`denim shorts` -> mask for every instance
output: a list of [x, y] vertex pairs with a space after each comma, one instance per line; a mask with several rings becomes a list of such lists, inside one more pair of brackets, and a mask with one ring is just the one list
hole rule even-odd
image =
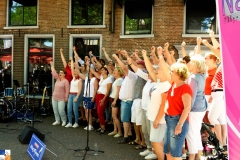
[[83, 98], [83, 103], [85, 108], [88, 109], [93, 109], [94, 107], [94, 105], [95, 103], [91, 101], [92, 97], [89, 98], [88, 96], [88, 98], [84, 97]]
[[166, 125], [166, 129], [164, 139], [164, 153], [166, 154], [170, 154], [172, 157], [179, 158], [182, 156], [182, 149], [187, 133], [189, 128], [189, 124], [187, 120], [184, 123], [182, 127], [182, 132], [178, 135], [176, 135], [174, 134], [175, 128], [180, 118], [180, 114], [179, 116], [173, 116], [165, 115]]
[[130, 122], [131, 114], [131, 109], [133, 101], [128, 101], [124, 102], [126, 101], [121, 101], [121, 121], [124, 122]]

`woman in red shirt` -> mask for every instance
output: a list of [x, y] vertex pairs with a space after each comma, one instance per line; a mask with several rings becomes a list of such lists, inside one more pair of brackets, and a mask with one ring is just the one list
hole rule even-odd
[[186, 78], [187, 80], [188, 74], [188, 69], [186, 65], [181, 63], [176, 63], [171, 66], [171, 80], [169, 80], [169, 82], [173, 82], [171, 87], [167, 94], [168, 105], [165, 109], [165, 118], [167, 127], [166, 130], [164, 138], [164, 152], [167, 156], [168, 159], [181, 159], [182, 155], [182, 147], [178, 146], [183, 146], [188, 130], [189, 126], [188, 119], [188, 115], [191, 109], [192, 93], [192, 91], [189, 85], [185, 83]]

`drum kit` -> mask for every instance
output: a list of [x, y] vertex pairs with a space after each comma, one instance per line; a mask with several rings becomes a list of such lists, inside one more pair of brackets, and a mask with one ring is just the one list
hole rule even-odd
[[0, 121], [7, 123], [15, 120], [17, 121], [18, 120], [26, 122], [31, 122], [31, 118], [33, 115], [32, 111], [29, 108], [29, 84], [24, 85], [24, 87], [20, 87], [18, 81], [16, 86], [15, 84], [15, 89], [13, 88], [5, 88], [4, 91], [0, 97]]

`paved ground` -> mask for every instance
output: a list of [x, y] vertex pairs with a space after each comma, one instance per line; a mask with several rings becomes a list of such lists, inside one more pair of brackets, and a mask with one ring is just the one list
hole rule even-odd
[[[68, 160], [81, 159], [85, 152], [75, 152], [74, 149], [85, 148], [86, 146], [86, 132], [83, 128], [86, 126], [82, 125], [80, 127], [75, 129], [71, 128], [67, 128], [60, 126], [54, 126], [50, 125], [54, 122], [54, 116], [48, 116], [44, 118], [40, 117], [38, 118], [43, 120], [43, 123], [35, 122], [34, 127], [40, 131], [41, 133], [45, 134], [45, 138], [44, 142], [49, 150], [50, 150], [58, 156], [56, 157], [48, 151], [46, 150], [43, 157], [44, 160], [57, 159], [64, 160]], [[89, 147], [94, 150], [94, 144], [97, 143], [99, 150], [105, 151], [94, 157], [93, 152], [87, 152], [86, 160], [123, 160], [140, 160], [145, 159], [139, 155], [139, 150], [134, 149], [134, 146], [126, 144], [117, 144], [117, 141], [121, 139], [110, 136], [106, 135], [100, 135], [94, 131], [90, 131]], [[27, 144], [21, 144], [18, 139], [18, 137], [22, 132], [25, 127], [32, 124], [27, 124], [23, 122], [18, 121], [13, 123], [6, 128], [7, 123], [0, 123], [0, 149], [11, 149], [11, 155], [13, 160], [26, 160], [31, 159], [27, 153]]]

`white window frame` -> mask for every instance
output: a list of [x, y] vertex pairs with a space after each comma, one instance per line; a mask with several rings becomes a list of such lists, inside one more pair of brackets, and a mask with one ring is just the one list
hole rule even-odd
[[[185, 48], [186, 54], [187, 55], [192, 55], [194, 52], [194, 47], [195, 49], [196, 45], [187, 45], [183, 48]], [[204, 56], [206, 55], [204, 54], [211, 52], [211, 50], [207, 47], [203, 45], [201, 45], [201, 55]], [[181, 49], [181, 45], [177, 44], [175, 45], [174, 45], [178, 51], [179, 57], [180, 58], [184, 58], [182, 56]]]
[[[11, 58], [12, 56], [11, 63], [11, 78], [13, 81], [13, 72], [14, 64], [13, 60], [14, 46], [14, 35], [0, 35], [0, 38], [11, 38], [12, 40], [12, 54]], [[11, 86], [13, 86], [13, 84], [11, 81]]]
[[100, 39], [99, 48], [100, 46], [99, 51], [99, 58], [102, 58], [102, 48], [101, 50], [102, 46], [102, 34], [70, 34], [69, 37], [70, 41], [69, 39], [69, 60], [72, 56], [73, 50], [72, 51], [73, 43], [73, 39], [76, 38], [98, 38]]
[[[123, 4], [122, 7], [122, 26], [120, 38], [153, 38], [154, 36], [153, 32], [154, 26], [154, 7], [152, 4], [152, 23], [151, 30], [151, 34], [146, 34], [130, 35], [125, 35], [124, 32], [125, 22], [124, 24], [125, 18], [125, 4]], [[150, 4], [150, 1], [149, 2]]]
[[6, 27], [3, 28], [6, 29], [30, 29], [39, 28], [38, 24], [39, 12], [39, 0], [37, 0], [37, 25], [35, 26], [9, 26], [9, 0], [7, 0], [7, 4], [6, 15]]
[[[200, 37], [205, 38], [209, 38], [209, 34], [187, 34], [186, 31], [186, 4], [184, 4], [184, 11], [183, 26], [183, 32], [182, 37], [187, 37], [191, 38]], [[216, 11], [216, 31], [219, 33], [218, 20], [219, 16], [218, 18], [217, 8]], [[215, 37], [218, 38], [219, 38], [219, 34], [216, 34], [215, 33]]]
[[[28, 41], [29, 43], [28, 39], [31, 38], [53, 38], [53, 44], [52, 49], [53, 47], [52, 53], [53, 63], [56, 64], [55, 61], [55, 35], [53, 34], [25, 34], [24, 39], [24, 84], [28, 83], [27, 82], [27, 78], [26, 75], [28, 71], [28, 48], [29, 50], [28, 44], [29, 46]], [[52, 86], [55, 86], [54, 85], [54, 79], [52, 77]], [[54, 87], [52, 87], [52, 92], [53, 90]]]
[[106, 5], [106, 0], [103, 0], [103, 24], [101, 25], [72, 25], [71, 20], [72, 22], [72, 0], [69, 0], [69, 23], [67, 27], [68, 28], [106, 28], [105, 21], [105, 15], [106, 11], [105, 13], [106, 7], [105, 7]]

